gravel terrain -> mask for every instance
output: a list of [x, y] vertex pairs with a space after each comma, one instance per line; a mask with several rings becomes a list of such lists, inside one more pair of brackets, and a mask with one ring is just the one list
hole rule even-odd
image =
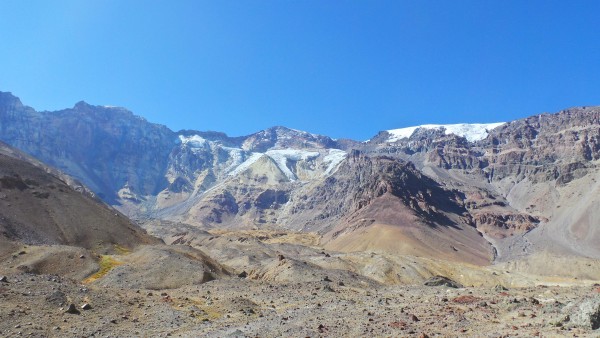
[[[54, 275], [26, 273], [8, 269], [5, 263], [0, 271], [7, 281], [0, 282], [0, 335], [6, 337], [125, 337], [132, 336], [155, 337], [381, 337], [437, 337], [460, 336], [491, 337], [544, 336], [598, 337], [600, 331], [592, 329], [598, 322], [600, 298], [600, 284], [563, 286], [549, 285], [508, 289], [502, 286], [453, 288], [448, 286], [402, 285], [386, 285], [364, 278], [353, 279], [351, 275], [333, 274], [318, 281], [300, 282], [282, 282], [223, 276], [205, 283], [163, 290], [116, 286], [113, 278], [109, 286], [103, 286], [100, 280], [89, 283]], [[69, 304], [74, 304], [74, 313], [69, 313]], [[158, 271], [156, 278], [164, 278]]]

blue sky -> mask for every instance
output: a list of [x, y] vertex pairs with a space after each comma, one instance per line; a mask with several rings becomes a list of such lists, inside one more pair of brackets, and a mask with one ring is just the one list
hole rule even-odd
[[339, 138], [367, 139], [382, 130], [428, 123], [499, 122], [580, 105], [600, 105], [600, 26], [597, 19], [600, 1], [398, 1], [290, 1], [206, 1], [66, 0], [40, 1], [4, 0], [0, 5], [0, 91], [11, 91], [37, 110], [54, 110], [70, 107], [82, 99], [92, 104], [123, 106], [153, 122], [162, 123], [173, 129], [221, 130], [233, 136], [245, 135], [277, 124]]

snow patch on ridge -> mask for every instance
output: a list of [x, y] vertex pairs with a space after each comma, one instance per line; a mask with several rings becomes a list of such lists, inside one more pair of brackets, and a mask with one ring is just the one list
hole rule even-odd
[[268, 150], [265, 154], [271, 158], [288, 178], [292, 181], [295, 181], [297, 178], [287, 165], [288, 161], [298, 161], [302, 160], [305, 161], [310, 159], [317, 158], [321, 154], [318, 152], [314, 152], [302, 150], [294, 149], [283, 149], [279, 150]]
[[334, 172], [337, 168], [340, 163], [347, 157], [347, 153], [345, 151], [337, 149], [330, 149], [328, 155], [324, 156], [323, 161], [324, 164], [327, 164], [327, 167], [325, 171], [325, 175], [328, 175]]
[[187, 145], [193, 148], [198, 148], [205, 147], [207, 140], [198, 135], [187, 136], [179, 135], [180, 140], [183, 145]]
[[464, 137], [471, 142], [482, 140], [488, 136], [490, 130], [494, 129], [504, 124], [504, 122], [499, 123], [477, 124], [455, 124], [441, 125], [431, 124], [388, 130], [386, 131], [391, 135], [387, 141], [390, 142], [395, 142], [404, 138], [409, 138], [418, 129], [444, 129], [446, 135], [453, 134], [459, 136]]

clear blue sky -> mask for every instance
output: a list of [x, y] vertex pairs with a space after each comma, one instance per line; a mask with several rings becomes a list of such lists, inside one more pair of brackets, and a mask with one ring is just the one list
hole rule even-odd
[[600, 105], [600, 1], [487, 1], [414, 1], [313, 1], [265, 0], [221, 1], [52, 0], [44, 1], [3, 0], [0, 4], [0, 91], [10, 91], [37, 110], [54, 110], [70, 107], [82, 99], [92, 104], [123, 106], [153, 122], [162, 123], [174, 129], [221, 130], [235, 137], [276, 125], [281, 125], [340, 138], [367, 139], [382, 130], [427, 123], [491, 122], [503, 121], [580, 105]]

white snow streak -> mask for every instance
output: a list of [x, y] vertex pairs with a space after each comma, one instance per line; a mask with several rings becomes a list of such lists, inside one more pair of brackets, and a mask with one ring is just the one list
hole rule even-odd
[[333, 173], [340, 163], [346, 158], [347, 154], [345, 151], [337, 149], [330, 149], [328, 155], [324, 156], [323, 161], [324, 164], [328, 164], [328, 165], [324, 173], [327, 175]]
[[228, 174], [228, 175], [233, 176], [238, 174], [244, 171], [249, 168], [252, 164], [259, 160], [264, 154], [260, 153], [252, 153], [247, 159]]

